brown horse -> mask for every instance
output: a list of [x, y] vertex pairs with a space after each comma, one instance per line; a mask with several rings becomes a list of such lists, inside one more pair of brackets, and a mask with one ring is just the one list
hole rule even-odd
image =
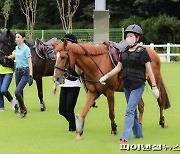
[[[56, 50], [58, 51], [57, 56], [54, 73], [54, 81], [58, 84], [64, 83], [64, 78], [68, 75], [68, 71], [76, 64], [80, 69], [82, 69], [85, 75], [85, 79], [87, 82], [88, 91], [85, 104], [81, 116], [81, 121], [77, 130], [77, 139], [79, 139], [83, 132], [84, 122], [90, 107], [97, 98], [103, 93], [107, 98], [109, 109], [109, 117], [111, 121], [111, 129], [112, 129], [111, 133], [116, 135], [116, 127], [114, 109], [114, 91], [124, 92], [123, 91], [122, 72], [110, 78], [106, 81], [106, 85], [99, 84], [99, 79], [105, 74], [112, 70], [114, 67], [109, 57], [107, 46], [103, 44], [99, 45], [81, 44], [69, 44], [65, 41], [62, 43], [56, 43], [55, 46]], [[164, 86], [161, 75], [160, 70], [160, 60], [158, 56], [154, 50], [147, 48], [147, 50], [152, 60], [151, 64], [156, 81], [157, 86], [160, 92], [160, 96], [157, 100], [160, 108], [160, 119], [159, 123], [163, 128], [166, 127], [165, 120], [163, 114], [163, 109], [166, 109], [170, 107], [170, 104], [167, 93]], [[142, 121], [142, 116], [144, 109], [144, 103], [142, 99], [141, 100], [138, 107], [140, 114], [140, 124]], [[151, 87], [151, 84], [147, 74], [147, 81]]]

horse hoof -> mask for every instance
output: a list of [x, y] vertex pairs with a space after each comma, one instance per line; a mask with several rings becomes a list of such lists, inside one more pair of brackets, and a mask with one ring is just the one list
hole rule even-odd
[[76, 140], [81, 140], [81, 135], [78, 133], [77, 132]]
[[41, 109], [40, 107], [41, 112], [45, 111], [46, 109], [45, 105], [43, 104], [41, 104]]
[[44, 111], [47, 109], [45, 108], [42, 108], [40, 109], [42, 113]]
[[117, 135], [117, 131], [111, 131], [112, 136], [113, 135]]
[[168, 128], [168, 125], [166, 124], [161, 125], [162, 128]]

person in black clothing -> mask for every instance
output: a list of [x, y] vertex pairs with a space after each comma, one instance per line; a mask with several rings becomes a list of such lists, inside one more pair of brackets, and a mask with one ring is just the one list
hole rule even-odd
[[138, 120], [137, 111], [137, 107], [140, 100], [144, 91], [145, 84], [146, 80], [146, 70], [148, 74], [151, 81], [152, 87], [152, 91], [156, 99], [159, 97], [159, 91], [156, 85], [156, 83], [153, 72], [152, 73], [151, 63], [150, 65], [151, 60], [146, 49], [139, 45], [138, 43], [140, 40], [143, 33], [141, 27], [138, 27], [140, 26], [133, 24], [135, 25], [130, 25], [126, 28], [125, 32], [126, 40], [128, 45], [126, 49], [120, 53], [120, 58], [117, 66], [111, 71], [105, 75], [106, 76], [101, 77], [99, 81], [103, 84], [110, 77], [116, 74], [121, 71], [122, 67], [123, 69], [123, 80], [125, 96], [127, 101], [127, 105], [124, 126], [124, 130], [120, 138], [119, 143], [123, 144], [130, 140], [131, 132], [133, 131], [135, 139], [136, 138], [143, 138], [142, 127]]
[[[65, 83], [60, 85], [61, 89], [60, 91], [59, 106], [59, 114], [65, 117], [69, 124], [69, 131], [72, 132], [76, 131], [76, 121], [78, 117], [78, 115], [75, 115], [74, 110], [78, 97], [81, 85], [81, 83], [79, 79], [78, 80], [79, 76], [76, 72], [75, 66], [74, 68], [69, 74], [73, 76], [76, 76], [74, 77], [68, 77], [65, 79]], [[75, 35], [71, 34], [67, 34], [63, 37], [62, 41], [67, 40], [68, 43], [77, 43], [77, 39]], [[52, 92], [55, 96], [57, 87], [56, 83], [55, 83], [52, 89]], [[58, 57], [58, 54], [57, 55]]]

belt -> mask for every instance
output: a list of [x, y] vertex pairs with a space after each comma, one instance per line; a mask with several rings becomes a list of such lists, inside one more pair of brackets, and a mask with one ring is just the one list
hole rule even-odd
[[17, 71], [29, 70], [29, 67], [24, 67], [20, 68], [16, 68], [16, 72]]

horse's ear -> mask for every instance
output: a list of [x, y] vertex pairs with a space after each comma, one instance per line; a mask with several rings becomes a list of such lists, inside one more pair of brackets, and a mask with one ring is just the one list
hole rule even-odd
[[55, 41], [53, 45], [53, 48], [57, 49], [58, 43], [59, 45], [58, 41]]
[[110, 42], [105, 42], [107, 41], [103, 42], [103, 44], [107, 47], [105, 48], [109, 49]]
[[68, 43], [67, 40], [64, 40], [63, 44], [64, 42], [64, 48], [66, 48]]

